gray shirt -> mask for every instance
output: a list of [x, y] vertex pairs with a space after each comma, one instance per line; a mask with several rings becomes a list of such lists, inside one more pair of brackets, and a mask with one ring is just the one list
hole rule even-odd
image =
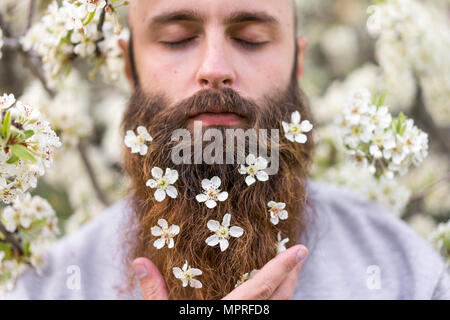
[[[383, 207], [373, 202], [362, 200], [351, 192], [328, 183], [309, 181], [308, 194], [316, 210], [308, 212], [309, 220], [307, 236], [298, 241], [308, 246], [310, 254], [299, 277], [293, 299], [450, 299], [450, 279], [445, 262], [433, 248], [403, 222]], [[123, 250], [123, 234], [127, 226], [128, 199], [125, 199], [111, 206], [75, 233], [61, 239], [50, 249], [47, 259], [47, 266], [40, 277], [33, 269], [26, 270], [20, 277], [14, 290], [6, 293], [3, 298], [12, 299], [141, 299], [139, 288], [131, 292], [125, 290]]]

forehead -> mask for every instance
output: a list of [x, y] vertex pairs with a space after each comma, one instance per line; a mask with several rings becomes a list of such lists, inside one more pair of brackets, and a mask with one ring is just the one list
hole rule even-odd
[[148, 27], [151, 23], [160, 18], [166, 18], [172, 15], [187, 15], [202, 23], [214, 23], [229, 24], [242, 18], [244, 19], [253, 16], [266, 19], [277, 24], [288, 32], [292, 31], [294, 23], [294, 5], [292, 0], [131, 0], [130, 6], [129, 19], [130, 25], [133, 29]]

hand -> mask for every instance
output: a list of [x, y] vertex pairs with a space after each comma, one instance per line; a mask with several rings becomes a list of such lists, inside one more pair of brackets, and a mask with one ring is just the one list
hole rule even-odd
[[[301, 245], [296, 245], [281, 253], [271, 260], [251, 279], [245, 282], [224, 297], [223, 300], [286, 300], [291, 298], [295, 288], [299, 274], [308, 254], [307, 248]], [[156, 266], [148, 258], [137, 258], [132, 265], [136, 273], [140, 279], [140, 283], [143, 299], [148, 300], [168, 300], [168, 294], [164, 279]]]

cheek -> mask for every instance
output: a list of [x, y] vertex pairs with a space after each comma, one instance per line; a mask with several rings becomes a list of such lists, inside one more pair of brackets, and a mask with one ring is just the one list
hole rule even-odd
[[191, 60], [178, 56], [163, 54], [149, 54], [141, 59], [139, 66], [140, 81], [141, 85], [145, 92], [150, 93], [164, 94], [170, 101], [177, 101], [180, 97], [183, 98], [187, 96], [182, 94], [186, 91], [193, 79], [192, 78], [193, 73], [191, 64], [185, 62]]
[[254, 98], [257, 102], [261, 102], [262, 98], [267, 95], [272, 95], [277, 92], [284, 91], [290, 83], [293, 65], [293, 54], [283, 54], [281, 50], [274, 49], [254, 55], [251, 54], [241, 55], [236, 78], [237, 85], [245, 95]]

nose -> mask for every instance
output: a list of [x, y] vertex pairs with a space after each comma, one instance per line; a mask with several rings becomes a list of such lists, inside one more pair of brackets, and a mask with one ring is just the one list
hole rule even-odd
[[225, 41], [216, 38], [206, 43], [201, 63], [197, 75], [197, 81], [202, 89], [207, 88], [218, 89], [224, 87], [230, 87], [234, 84], [235, 78], [235, 73], [230, 63], [230, 59], [226, 52]]

